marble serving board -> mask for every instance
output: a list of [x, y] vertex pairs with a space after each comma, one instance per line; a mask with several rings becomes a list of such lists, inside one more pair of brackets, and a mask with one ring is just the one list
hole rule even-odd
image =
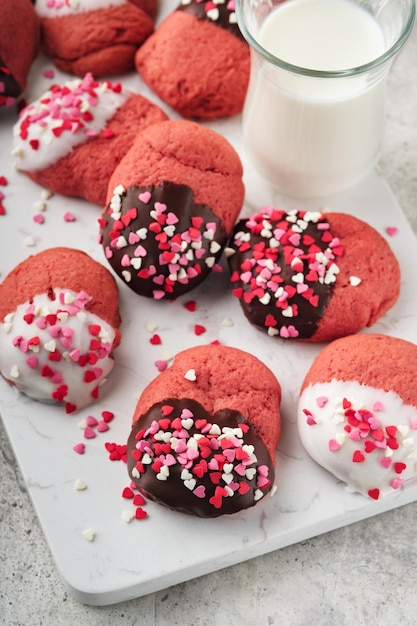
[[[377, 502], [347, 492], [342, 484], [313, 462], [303, 450], [296, 429], [296, 403], [301, 381], [323, 345], [311, 345], [271, 338], [249, 325], [231, 291], [225, 262], [223, 273], [213, 273], [201, 287], [171, 303], [140, 298], [119, 281], [123, 340], [115, 355], [116, 365], [96, 404], [75, 415], [67, 416], [61, 406], [40, 404], [18, 394], [1, 379], [0, 383], [0, 412], [48, 543], [64, 583], [79, 601], [93, 605], [111, 604], [153, 592], [417, 500], [417, 484], [408, 486]], [[163, 360], [188, 347], [217, 340], [255, 354], [275, 373], [282, 386], [282, 435], [277, 452], [277, 490], [274, 496], [266, 498], [249, 511], [213, 520], [200, 519], [177, 513], [150, 502], [144, 505], [149, 517], [127, 523], [122, 519], [124, 512], [135, 510], [131, 502], [120, 496], [129, 483], [125, 463], [109, 460], [105, 442], [126, 443], [136, 399], [147, 383], [157, 375], [156, 360]], [[351, 213], [369, 222], [388, 239], [402, 266], [401, 296], [396, 306], [371, 329], [417, 342], [417, 248], [414, 235], [384, 179], [375, 171], [361, 184], [341, 196], [317, 200], [297, 200], [283, 197], [253, 171], [240, 139], [240, 116], [207, 124], [228, 138], [241, 155], [245, 173], [246, 196], [242, 215], [268, 204], [287, 209], [295, 208], [324, 209]], [[25, 257], [49, 247], [60, 245], [82, 249], [106, 266], [103, 252], [97, 241], [98, 207], [80, 200], [55, 196], [46, 201], [43, 225], [33, 221], [43, 190], [14, 170], [10, 154], [15, 111], [0, 112], [0, 175], [7, 177], [8, 185], [2, 188], [7, 215], [0, 216], [0, 279]], [[99, 419], [103, 410], [116, 414], [108, 431], [85, 440], [80, 424], [89, 414]], [[32, 69], [30, 98], [41, 94], [52, 83], [42, 73], [53, 66], [41, 57]], [[130, 88], [161, 104], [134, 73], [121, 79]], [[85, 455], [74, 453], [73, 446], [84, 441]], [[159, 346], [149, 342], [154, 331], [162, 338]], [[88, 541], [82, 533], [89, 528], [94, 532], [94, 541]], [[194, 312], [183, 306], [192, 299], [197, 304]], [[207, 330], [200, 336], [193, 331], [197, 323]], [[63, 216], [70, 210], [76, 221], [66, 222]], [[77, 481], [83, 481], [87, 488], [81, 491], [74, 488]], [[55, 71], [55, 83], [69, 78]], [[173, 119], [178, 116], [162, 105]]]

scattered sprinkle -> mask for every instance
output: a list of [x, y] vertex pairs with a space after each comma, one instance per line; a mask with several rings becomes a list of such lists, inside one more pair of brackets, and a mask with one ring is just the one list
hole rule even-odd
[[83, 491], [87, 489], [87, 484], [83, 481], [81, 479], [77, 479], [74, 484], [74, 489], [77, 491]]
[[183, 304], [185, 305], [183, 305], [185, 309], [191, 312], [195, 312], [197, 308], [197, 304], [196, 301], [195, 301], [191, 300], [193, 301], [188, 301]]
[[387, 234], [391, 237], [392, 237], [398, 234], [398, 228], [394, 226], [389, 226], [385, 228]]
[[82, 537], [86, 540], [90, 542], [94, 541], [94, 540], [96, 536], [96, 531], [92, 528], [87, 528], [82, 531]]
[[76, 218], [73, 213], [72, 213], [68, 211], [63, 215], [63, 220], [66, 222], [70, 223], [71, 222], [75, 222], [76, 220]]

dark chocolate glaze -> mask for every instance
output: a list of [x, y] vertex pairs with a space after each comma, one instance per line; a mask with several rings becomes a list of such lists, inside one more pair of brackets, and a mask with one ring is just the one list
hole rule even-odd
[[[208, 21], [226, 30], [236, 36], [241, 40], [245, 41], [242, 35], [235, 18], [235, 11], [234, 6], [230, 9], [228, 0], [225, 0], [224, 3], [215, 5], [215, 9], [206, 6], [214, 4], [205, 0], [198, 2], [195, 0], [191, 0], [190, 2], [184, 3], [180, 3], [176, 10], [182, 10], [195, 16], [200, 20]], [[215, 15], [217, 19], [213, 19], [210, 15]]]
[[[113, 251], [111, 258], [106, 253], [106, 258], [116, 273], [134, 292], [147, 297], [161, 297], [172, 300], [194, 288], [204, 280], [220, 257], [227, 240], [227, 235], [220, 220], [208, 205], [195, 203], [193, 190], [189, 186], [165, 181], [161, 185], [133, 186], [121, 194], [121, 219], [115, 220], [112, 216], [113, 211], [109, 204], [100, 222], [102, 248]], [[172, 266], [166, 260], [178, 246], [178, 240], [182, 245], [180, 266], [179, 271], [193, 272], [188, 276], [176, 279], [170, 279]], [[158, 224], [154, 206], [165, 205], [164, 215], [169, 217], [158, 232]], [[110, 244], [115, 236], [123, 236], [128, 244], [118, 249]], [[213, 237], [207, 237], [207, 224], [216, 226]], [[134, 234], [146, 228], [146, 237], [139, 240]], [[141, 259], [140, 268], [127, 264], [129, 257], [134, 263]], [[187, 241], [184, 237], [192, 232], [193, 241]], [[147, 193], [150, 198], [145, 202], [141, 200]], [[137, 216], [129, 217], [135, 207]], [[197, 258], [196, 242], [200, 247]], [[211, 251], [214, 245], [219, 248], [215, 252]], [[158, 276], [159, 283], [153, 280]], [[138, 245], [142, 251], [138, 254]], [[130, 243], [132, 236], [135, 241]], [[188, 259], [187, 254], [194, 258]]]
[[[132, 480], [146, 497], [172, 509], [201, 517], [217, 517], [224, 514], [231, 514], [256, 505], [255, 492], [267, 494], [273, 485], [275, 474], [272, 461], [264, 443], [255, 433], [252, 427], [238, 411], [224, 409], [211, 416], [200, 403], [190, 399], [168, 399], [154, 405], [133, 425], [128, 441], [128, 471]], [[253, 446], [256, 459], [246, 468], [256, 468], [253, 478], [243, 477], [236, 471], [242, 461], [229, 462], [233, 465], [231, 486], [236, 488], [238, 483], [244, 483], [245, 493], [240, 494], [236, 489], [232, 495], [222, 497], [220, 509], [209, 501], [216, 494], [216, 489], [225, 487], [226, 483], [221, 476], [223, 471], [207, 467], [205, 473], [199, 472], [202, 462], [208, 465], [223, 455], [224, 450], [201, 449], [201, 454], [194, 459], [188, 471], [195, 481], [194, 489], [187, 488], [181, 475], [184, 469], [178, 460], [177, 454], [169, 444], [162, 454], [172, 454], [177, 462], [169, 466], [169, 476], [166, 481], [157, 478], [158, 467], [152, 468], [151, 464], [142, 465], [144, 472], [138, 477], [132, 473], [137, 464], [137, 460], [131, 454], [138, 454], [136, 447], [138, 440], [146, 440], [151, 450], [152, 460], [157, 459], [159, 450], [154, 448], [162, 441], [151, 434], [143, 437], [143, 432], [150, 427], [152, 423], [160, 422], [168, 433], [177, 433], [174, 420], [179, 417], [184, 409], [193, 412], [193, 426], [187, 431], [189, 438], [202, 433], [201, 420], [205, 420], [211, 424], [217, 424], [221, 430], [225, 427], [236, 428], [242, 423], [248, 431], [243, 434], [242, 446]], [[267, 483], [261, 489], [256, 485], [259, 478], [258, 469], [261, 465], [263, 469], [268, 468]], [[175, 408], [168, 418], [165, 417], [162, 408], [168, 406]], [[198, 497], [192, 490], [200, 490], [204, 487], [205, 497]], [[212, 435], [212, 439], [219, 441], [216, 436]]]
[[6, 100], [9, 99], [16, 100], [20, 95], [22, 91], [20, 86], [14, 77], [9, 69], [4, 63], [0, 56], [0, 84], [2, 85], [2, 89], [0, 89], [0, 105], [6, 104]]
[[[276, 248], [269, 248], [268, 240], [260, 232], [256, 232], [247, 225], [248, 219], [242, 219], [236, 224], [229, 244], [235, 253], [228, 257], [228, 264], [233, 276], [233, 272], [241, 274], [246, 270], [244, 262], [254, 258], [254, 250], [258, 246], [264, 244], [268, 255], [273, 259], [280, 269], [278, 276], [283, 280], [275, 287], [288, 285], [294, 289], [298, 286], [292, 279], [294, 275], [300, 272], [304, 275], [304, 282], [311, 290], [317, 300], [315, 307], [303, 294], [295, 293], [287, 302], [296, 307], [297, 314], [292, 317], [284, 316], [281, 308], [277, 307], [277, 299], [274, 295], [274, 291], [268, 287], [264, 289], [271, 297], [269, 303], [262, 303], [256, 295], [249, 301], [245, 300], [245, 294], [253, 294], [253, 286], [249, 283], [238, 280], [233, 281], [233, 288], [242, 288], [243, 294], [239, 299], [243, 311], [249, 322], [267, 332], [269, 327], [265, 323], [267, 316], [271, 316], [276, 322], [275, 329], [279, 330], [283, 327], [294, 326], [298, 333], [297, 339], [310, 339], [317, 329], [332, 295], [334, 283], [330, 284], [324, 284], [314, 279], [308, 280], [309, 270], [308, 265], [312, 260], [311, 241], [307, 244], [302, 240], [305, 237], [314, 239], [314, 249], [324, 251], [328, 249], [328, 241], [322, 241], [323, 231], [318, 231], [316, 223], [309, 222], [307, 227], [302, 233], [299, 245], [291, 245], [288, 241]], [[288, 261], [287, 255], [291, 256], [292, 252], [296, 247], [304, 252], [299, 256], [303, 264], [303, 269], [293, 269]], [[236, 233], [247, 233], [249, 246], [243, 253], [235, 244]], [[281, 219], [273, 220], [266, 219], [275, 228], [282, 224], [286, 212], [280, 211]], [[254, 278], [257, 274], [256, 267], [251, 271]], [[324, 216], [319, 222], [325, 222]]]

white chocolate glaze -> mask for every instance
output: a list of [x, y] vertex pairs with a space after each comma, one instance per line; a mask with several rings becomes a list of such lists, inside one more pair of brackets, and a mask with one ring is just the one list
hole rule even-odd
[[16, 386], [19, 391], [36, 400], [43, 402], [64, 402], [67, 412], [72, 412], [90, 404], [96, 399], [99, 387], [103, 384], [113, 367], [114, 362], [110, 355], [115, 335], [114, 329], [96, 315], [85, 310], [85, 305], [91, 299], [84, 291], [78, 294], [69, 290], [54, 289], [55, 300], [51, 300], [45, 293], [35, 296], [32, 303], [25, 303], [17, 307], [16, 311], [7, 315], [0, 326], [0, 372], [2, 376]]
[[107, 81], [96, 82], [90, 73], [83, 78], [70, 81], [61, 86], [54, 86], [22, 110], [20, 117], [13, 129], [14, 136], [12, 152], [17, 170], [34, 171], [44, 169], [66, 155], [78, 145], [97, 135], [105, 128], [107, 123], [130, 96], [130, 92], [121, 88], [120, 84]]
[[318, 383], [305, 388], [299, 398], [297, 416], [300, 438], [307, 452], [316, 462], [345, 483], [348, 490], [361, 493], [365, 496], [377, 499], [401, 487], [405, 483], [417, 477], [417, 408], [404, 404], [399, 396], [393, 391], [386, 392], [354, 381], [348, 382], [334, 380], [329, 383]]
[[104, 9], [115, 6], [119, 6], [127, 3], [127, 0], [36, 0], [35, 9], [39, 16], [43, 18], [49, 18], [60, 17], [66, 15], [71, 15], [78, 14], [89, 11]]

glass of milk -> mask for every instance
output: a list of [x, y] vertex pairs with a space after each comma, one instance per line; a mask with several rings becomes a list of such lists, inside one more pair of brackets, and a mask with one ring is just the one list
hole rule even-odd
[[284, 193], [298, 197], [323, 197], [338, 193], [354, 185], [368, 175], [377, 162], [383, 138], [384, 124], [384, 95], [387, 76], [394, 58], [406, 41], [413, 27], [415, 12], [415, 0], [236, 0], [236, 11], [239, 26], [251, 49], [251, 75], [242, 117], [242, 131], [245, 148], [258, 172]]

